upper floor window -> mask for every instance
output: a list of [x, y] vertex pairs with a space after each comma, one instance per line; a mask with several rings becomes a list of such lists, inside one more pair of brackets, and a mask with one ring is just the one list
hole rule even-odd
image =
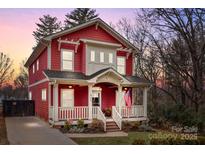
[[113, 63], [113, 53], [109, 53], [109, 63]]
[[125, 67], [126, 69], [125, 64], [125, 57], [117, 57], [117, 71], [121, 74], [125, 75]]
[[35, 72], [35, 64], [33, 64], [33, 75]]
[[95, 51], [91, 51], [90, 57], [90, 61], [93, 62], [95, 61]]
[[62, 70], [73, 70], [73, 51], [69, 50], [62, 50]]
[[104, 60], [104, 52], [100, 52], [100, 62], [102, 62], [103, 64]]
[[46, 89], [42, 89], [41, 94], [42, 101], [46, 101], [47, 97], [46, 96], [47, 94]]
[[38, 58], [36, 65], [37, 72], [39, 69], [39, 60]]

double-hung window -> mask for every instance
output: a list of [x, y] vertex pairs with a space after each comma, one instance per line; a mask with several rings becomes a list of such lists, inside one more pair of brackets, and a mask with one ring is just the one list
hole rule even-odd
[[113, 63], [113, 53], [109, 53], [109, 55], [108, 56], [110, 57], [108, 57], [110, 65], [111, 64]]
[[117, 57], [117, 71], [121, 74], [125, 75], [125, 67], [126, 69], [125, 64], [125, 57]]
[[100, 62], [103, 63], [104, 61], [104, 52], [100, 52]]
[[47, 97], [47, 93], [46, 89], [42, 89], [41, 94], [42, 101], [46, 101]]
[[73, 69], [73, 51], [71, 50], [67, 50], [63, 49], [62, 52], [62, 70], [68, 70], [72, 71]]
[[29, 91], [29, 100], [32, 100], [32, 93], [33, 92]]
[[74, 107], [74, 90], [72, 89], [61, 89], [61, 106], [64, 107]]
[[90, 61], [93, 62], [95, 61], [95, 51], [91, 51], [90, 54]]

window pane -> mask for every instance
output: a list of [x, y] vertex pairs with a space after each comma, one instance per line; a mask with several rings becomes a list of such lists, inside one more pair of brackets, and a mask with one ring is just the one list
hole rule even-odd
[[121, 74], [125, 74], [125, 67], [123, 66], [117, 66], [117, 71]]
[[117, 60], [117, 65], [125, 66], [125, 58], [123, 57], [118, 57]]
[[37, 65], [36, 63], [37, 67], [36, 65], [38, 71], [39, 69], [39, 60], [37, 60]]
[[33, 63], [33, 75], [35, 72], [35, 65]]
[[109, 63], [113, 63], [113, 54], [111, 53], [109, 53]]
[[73, 65], [72, 61], [67, 61], [63, 60], [63, 70], [72, 70], [73, 66]]
[[29, 95], [29, 100], [32, 100], [32, 92], [30, 90]]
[[46, 89], [42, 89], [42, 101], [46, 101]]
[[100, 62], [104, 62], [104, 52], [100, 52]]
[[74, 106], [73, 95], [73, 90], [71, 89], [62, 89], [61, 92], [61, 103], [62, 107], [73, 107]]
[[61, 59], [66, 60], [72, 60], [73, 58], [73, 52], [71, 51], [63, 51], [62, 54], [63, 58]]
[[95, 51], [91, 51], [91, 58], [90, 56], [91, 60], [91, 61], [95, 61]]

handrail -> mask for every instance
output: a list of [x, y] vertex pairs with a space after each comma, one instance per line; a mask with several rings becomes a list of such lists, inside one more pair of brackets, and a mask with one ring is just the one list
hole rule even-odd
[[122, 127], [122, 117], [117, 110], [115, 106], [112, 106], [112, 117], [113, 119], [120, 129], [121, 131]]
[[106, 131], [106, 118], [103, 113], [101, 109], [99, 108], [101, 107], [97, 107], [97, 119], [101, 120], [104, 124], [104, 131]]

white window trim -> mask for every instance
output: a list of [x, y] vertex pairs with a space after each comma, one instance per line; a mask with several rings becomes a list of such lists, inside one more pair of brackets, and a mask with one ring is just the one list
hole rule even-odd
[[[41, 100], [43, 101], [47, 101], [47, 89], [45, 88], [41, 90]], [[42, 92], [45, 92], [45, 96], [43, 96], [44, 93]]]
[[[114, 58], [114, 54], [112, 53], [108, 53], [108, 62], [109, 64], [113, 64]], [[110, 62], [110, 55], [112, 55], [112, 62]]]
[[105, 61], [105, 53], [104, 52], [100, 52], [100, 63], [104, 63]]
[[[61, 49], [61, 70], [64, 71], [74, 71], [74, 50], [66, 49]], [[71, 70], [69, 69], [64, 69], [63, 66], [63, 51], [70, 52], [72, 52], [72, 69]]]
[[61, 107], [65, 107], [63, 106], [63, 102], [62, 95], [64, 90], [67, 90], [72, 91], [73, 96], [71, 97], [73, 97], [72, 102], [72, 107], [70, 108], [73, 108], [75, 106], [74, 101], [75, 103], [74, 98], [74, 89], [61, 89], [60, 98], [61, 96], [61, 100], [60, 104], [61, 102]]
[[[118, 65], [118, 58], [123, 58], [125, 62], [124, 69], [124, 73], [123, 74], [119, 72], [120, 74], [125, 75], [126, 75], [126, 57], [124, 56], [117, 56], [117, 69], [118, 67], [118, 66], [122, 66], [122, 65]], [[117, 70], [117, 71], [118, 71], [119, 70]]]
[[[95, 62], [96, 60], [96, 51], [92, 50], [90, 52], [90, 62]], [[94, 56], [92, 60], [92, 53], [94, 53], [93, 56]]]
[[38, 72], [39, 69], [39, 58], [36, 63], [36, 68]]

